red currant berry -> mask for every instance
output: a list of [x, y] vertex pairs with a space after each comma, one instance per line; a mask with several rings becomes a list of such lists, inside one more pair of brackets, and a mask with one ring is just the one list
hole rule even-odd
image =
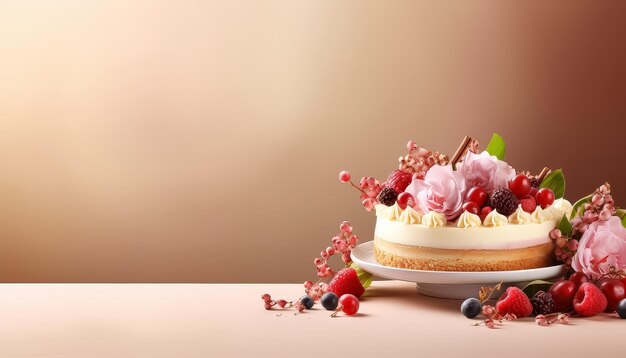
[[527, 196], [531, 190], [532, 186], [530, 181], [528, 177], [522, 174], [518, 174], [509, 181], [509, 188], [514, 194], [518, 199]]
[[535, 197], [537, 203], [543, 210], [554, 202], [555, 198], [554, 192], [551, 189], [547, 188], [543, 188], [539, 190], [538, 191]]
[[357, 297], [351, 294], [343, 294], [339, 299], [339, 303], [342, 307], [342, 311], [347, 315], [353, 315], [357, 313], [360, 305], [359, 301]]
[[534, 187], [532, 187], [528, 195], [534, 197], [536, 197], [536, 195], [538, 191], [538, 189]]
[[602, 282], [599, 287], [607, 299], [608, 303], [607, 307], [605, 311], [610, 313], [616, 311], [619, 303], [622, 299], [626, 298], [626, 289], [624, 285], [620, 280], [616, 279], [612, 279]]
[[480, 211], [479, 205], [476, 203], [472, 201], [468, 201], [462, 205], [462, 209], [471, 213], [474, 214], [478, 215]]
[[414, 198], [411, 193], [406, 192], [402, 192], [402, 193], [398, 195], [396, 202], [400, 208], [405, 209], [406, 209], [407, 205], [411, 207], [415, 207], [415, 202]]
[[580, 272], [574, 272], [574, 273], [570, 275], [569, 280], [570, 281], [575, 283], [576, 287], [580, 287], [581, 284], [590, 280], [588, 278], [584, 273]]
[[481, 209], [479, 216], [482, 221], [484, 221], [487, 215], [493, 210], [491, 207], [487, 206], [482, 208]]
[[341, 182], [346, 183], [350, 181], [351, 177], [349, 172], [344, 170], [339, 173], [339, 179]]
[[477, 204], [479, 208], [484, 206], [484, 205], [488, 198], [488, 195], [484, 189], [479, 187], [474, 187], [469, 190], [467, 194], [466, 199], [468, 202], [473, 202]]
[[556, 282], [550, 287], [548, 291], [552, 296], [554, 300], [553, 312], [558, 312], [563, 311], [572, 307], [573, 300], [576, 294], [577, 290], [576, 284], [574, 282], [566, 280], [561, 280]]

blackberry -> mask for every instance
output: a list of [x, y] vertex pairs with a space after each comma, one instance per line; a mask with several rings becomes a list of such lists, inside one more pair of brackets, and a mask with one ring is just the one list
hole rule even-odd
[[494, 191], [490, 198], [490, 202], [493, 209], [497, 210], [497, 212], [507, 217], [514, 213], [519, 205], [519, 201], [510, 189], [501, 188]]
[[394, 189], [390, 188], [383, 188], [380, 193], [378, 197], [379, 201], [383, 204], [387, 206], [392, 206], [396, 202], [398, 194], [396, 193]]
[[554, 300], [551, 294], [543, 291], [539, 291], [532, 297], [531, 301], [533, 308], [533, 315], [546, 314], [551, 313], [554, 305]]

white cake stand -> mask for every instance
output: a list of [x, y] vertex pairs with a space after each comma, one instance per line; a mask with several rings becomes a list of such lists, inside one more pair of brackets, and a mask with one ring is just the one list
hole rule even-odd
[[564, 273], [564, 265], [560, 265], [526, 270], [502, 271], [474, 272], [438, 271], [415, 270], [383, 266], [377, 263], [374, 254], [374, 242], [370, 241], [359, 245], [352, 250], [351, 258], [360, 268], [377, 276], [385, 278], [411, 282], [415, 282], [419, 293], [429, 296], [442, 298], [463, 299], [470, 297], [476, 297], [481, 286], [492, 286], [503, 281], [503, 289], [509, 286], [522, 286], [531, 281], [540, 279], [546, 280], [558, 277]]

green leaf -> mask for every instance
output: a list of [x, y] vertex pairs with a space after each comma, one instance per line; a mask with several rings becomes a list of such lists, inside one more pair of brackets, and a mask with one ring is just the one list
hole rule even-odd
[[505, 156], [506, 148], [506, 144], [503, 138], [497, 133], [493, 133], [492, 137], [485, 151], [491, 155], [496, 156], [500, 160], [504, 160]]
[[551, 189], [554, 193], [556, 198], [562, 198], [564, 194], [566, 186], [565, 178], [561, 169], [556, 169], [558, 170], [553, 171], [544, 178], [540, 184], [540, 188], [547, 188]]
[[584, 204], [590, 201], [591, 198], [593, 194], [590, 194], [580, 199], [574, 203], [572, 211], [570, 216], [570, 220], [574, 218], [579, 215], [579, 213], [580, 209], [584, 208]]
[[553, 283], [548, 281], [540, 280], [535, 280], [533, 281], [532, 281], [522, 288], [522, 291], [530, 298], [532, 298], [537, 292], [542, 290], [547, 292], [550, 287]]
[[572, 231], [573, 233], [573, 228], [570, 222], [566, 216], [565, 214], [564, 214], [557, 227], [561, 232], [564, 236], [565, 236], [571, 237]]
[[359, 267], [358, 267], [354, 262], [350, 264], [350, 267], [354, 269], [357, 273], [359, 280], [364, 288], [367, 289], [371, 284], [373, 275], [370, 273], [365, 271]]

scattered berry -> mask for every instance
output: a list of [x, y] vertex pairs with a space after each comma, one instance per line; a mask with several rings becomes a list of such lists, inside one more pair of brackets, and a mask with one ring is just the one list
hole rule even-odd
[[483, 188], [479, 187], [472, 187], [468, 192], [466, 198], [467, 201], [476, 203], [479, 208], [484, 206], [486, 203], [489, 197], [487, 193]]
[[551, 294], [543, 291], [539, 291], [532, 297], [531, 302], [533, 306], [533, 310], [532, 314], [535, 315], [541, 315], [539, 314], [545, 315], [551, 313], [553, 308], [554, 302]]
[[489, 206], [484, 206], [486, 207], [481, 208], [481, 210], [479, 214], [481, 221], [484, 221], [486, 217], [493, 209]]
[[519, 203], [524, 211], [530, 213], [531, 213], [536, 209], [537, 205], [535, 198], [532, 196], [527, 196], [520, 199], [519, 198]]
[[626, 289], [621, 281], [617, 279], [610, 279], [603, 282], [598, 286], [606, 298], [607, 300], [607, 306], [605, 312], [611, 313], [616, 311], [620, 301], [626, 298]]
[[356, 271], [352, 268], [344, 268], [337, 273], [333, 278], [330, 283], [327, 291], [335, 293], [339, 298], [345, 294], [351, 294], [359, 298], [365, 291], [359, 279]]
[[378, 200], [383, 204], [387, 206], [392, 206], [396, 202], [398, 194], [397, 193], [393, 188], [385, 187], [387, 188], [383, 188], [378, 197]]
[[581, 316], [591, 316], [603, 312], [607, 306], [607, 299], [599, 288], [589, 282], [584, 282], [579, 288], [573, 301], [574, 310]]
[[535, 196], [536, 201], [539, 206], [543, 209], [544, 209], [550, 205], [554, 202], [555, 198], [554, 192], [551, 189], [547, 188], [541, 188], [543, 189], [539, 189]]
[[516, 196], [509, 189], [501, 188], [495, 190], [491, 196], [490, 199], [491, 206], [499, 213], [505, 216], [509, 216], [514, 213], [517, 209], [519, 202]]
[[351, 177], [350, 173], [349, 172], [344, 170], [339, 173], [339, 180], [344, 183], [348, 183], [350, 181]]
[[626, 299], [622, 299], [619, 303], [617, 308], [617, 312], [620, 318], [622, 319], [626, 319]]
[[[339, 305], [338, 310], [342, 311], [347, 315], [353, 315], [357, 313], [360, 305], [358, 298], [353, 295], [349, 294], [343, 294], [339, 299]], [[334, 317], [338, 311], [336, 311], [332, 316]]]
[[523, 174], [518, 174], [509, 181], [509, 188], [514, 194], [518, 198], [522, 198], [528, 195], [532, 187], [531, 182], [527, 176]]
[[483, 309], [482, 305], [478, 299], [474, 298], [467, 298], [461, 305], [461, 311], [464, 316], [471, 319], [476, 317], [481, 313]]
[[310, 309], [314, 306], [315, 302], [310, 296], [306, 295], [302, 297], [301, 297], [299, 301], [306, 309]]
[[339, 297], [338, 299], [338, 297], [335, 293], [331, 292], [327, 292], [321, 297], [320, 302], [325, 309], [328, 310], [335, 310], [338, 304]]
[[415, 202], [413, 195], [407, 192], [403, 192], [399, 194], [397, 198], [397, 202], [398, 206], [404, 210], [407, 206], [412, 207], [414, 207], [416, 203]]
[[480, 211], [479, 205], [472, 201], [468, 201], [462, 205], [462, 209], [465, 211], [478, 215]]
[[389, 175], [384, 187], [393, 189], [397, 193], [401, 193], [405, 191], [405, 190], [412, 181], [412, 174], [401, 170], [395, 170]]
[[528, 317], [533, 311], [533, 306], [530, 300], [522, 290], [516, 287], [509, 287], [502, 295], [496, 303], [496, 309], [499, 314], [503, 315], [510, 314], [514, 315], [518, 318]]
[[550, 287], [548, 291], [552, 296], [554, 301], [553, 311], [557, 312], [566, 310], [572, 307], [573, 300], [575, 296], [577, 291], [577, 287], [575, 283], [567, 280], [559, 280]]
[[570, 276], [568, 280], [572, 282], [576, 285], [576, 289], [585, 282], [589, 282], [589, 278], [582, 272], [575, 272], [570, 275]]
[[528, 195], [534, 197], [536, 197], [536, 193], [538, 192], [538, 187], [532, 187]]

